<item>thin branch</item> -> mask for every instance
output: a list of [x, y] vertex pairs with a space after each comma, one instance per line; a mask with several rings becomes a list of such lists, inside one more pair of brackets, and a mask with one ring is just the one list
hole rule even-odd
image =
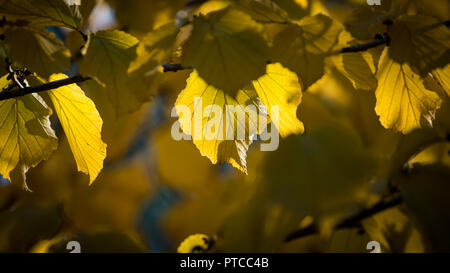
[[188, 7], [196, 5], [199, 5], [204, 3], [208, 1], [209, 0], [189, 0], [186, 2], [186, 6]]
[[162, 65], [163, 69], [163, 72], [176, 72], [180, 70], [182, 70], [193, 69], [189, 67], [184, 67], [180, 64], [164, 64]]
[[[392, 199], [388, 201], [383, 201], [377, 204], [371, 208], [364, 210], [357, 214], [351, 217], [346, 219], [338, 224], [335, 229], [354, 227], [361, 221], [387, 209], [394, 207], [402, 203], [403, 201], [402, 196], [397, 197]], [[317, 233], [319, 231], [315, 225], [310, 225], [307, 227], [295, 231], [286, 237], [285, 242], [287, 242], [303, 237]]]
[[339, 53], [343, 53], [358, 52], [365, 51], [369, 49], [377, 47], [381, 45], [385, 44], [389, 45], [390, 39], [390, 37], [386, 34], [385, 34], [381, 37], [371, 42], [363, 44], [359, 44], [341, 49], [339, 52]]
[[16, 88], [12, 90], [4, 90], [0, 91], [0, 101], [13, 98], [24, 96], [33, 93], [41, 92], [46, 91], [68, 85], [72, 84], [77, 83], [83, 82], [90, 79], [89, 77], [84, 77], [80, 75], [72, 77], [39, 85], [32, 86], [23, 88]]

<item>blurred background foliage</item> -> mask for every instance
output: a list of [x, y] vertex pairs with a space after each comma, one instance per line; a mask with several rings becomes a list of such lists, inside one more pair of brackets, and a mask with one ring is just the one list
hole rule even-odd
[[[213, 251], [251, 252], [367, 252], [366, 245], [369, 240], [379, 240], [384, 252], [448, 251], [450, 246], [449, 143], [438, 141], [436, 136], [449, 129], [449, 102], [445, 102], [436, 115], [436, 129], [422, 129], [405, 136], [382, 128], [374, 111], [375, 97], [371, 91], [359, 90], [332, 65], [327, 65], [328, 73], [304, 93], [297, 115], [305, 127], [305, 134], [281, 139], [279, 150], [272, 152], [260, 152], [257, 144], [253, 144], [248, 154], [248, 176], [227, 165], [212, 165], [190, 141], [174, 141], [169, 131], [175, 119], [170, 117], [170, 111], [179, 92], [184, 88], [189, 72], [165, 73], [157, 95], [133, 114], [116, 118], [106, 97], [92, 91], [100, 86], [93, 80], [81, 85], [89, 96], [93, 96], [104, 122], [102, 136], [108, 147], [108, 154], [103, 171], [92, 186], [77, 172], [67, 141], [62, 140], [59, 148], [53, 155], [28, 173], [30, 193], [4, 181], [0, 186], [0, 252], [66, 252], [66, 241], [78, 240], [84, 252], [172, 252], [188, 235], [200, 233], [216, 238]], [[84, 28], [94, 31], [115, 27], [124, 30], [140, 38], [149, 31], [174, 19], [177, 12], [185, 6], [185, 0], [108, 0], [102, 1], [82, 0], [82, 12], [87, 19]], [[298, 19], [306, 15], [324, 13], [346, 24], [360, 20], [360, 28], [353, 24], [352, 34], [363, 40], [367, 34], [362, 16], [351, 13], [352, 8], [365, 6], [365, 1], [275, 0], [277, 4], [288, 12], [291, 18]], [[351, 227], [335, 228], [339, 222], [363, 209], [371, 207], [389, 193], [400, 189], [406, 202], [364, 219]], [[72, 32], [51, 29], [67, 46], [76, 60], [79, 53], [80, 37]], [[423, 1], [416, 6], [439, 16], [448, 16], [440, 7], [448, 7], [447, 1]], [[194, 7], [200, 12], [206, 13], [224, 6], [227, 1], [210, 1]], [[314, 225], [314, 232], [288, 242], [284, 239], [294, 231]], [[393, 181], [380, 180], [406, 160], [409, 168], [395, 175]], [[374, 49], [364, 53], [367, 58], [377, 58], [381, 52]], [[278, 25], [270, 25], [268, 31], [279, 32]], [[65, 138], [57, 127], [58, 138]]]

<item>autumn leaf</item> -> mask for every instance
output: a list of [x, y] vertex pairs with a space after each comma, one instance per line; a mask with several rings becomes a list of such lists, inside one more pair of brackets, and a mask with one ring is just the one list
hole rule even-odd
[[[176, 110], [178, 115], [181, 128], [185, 134], [193, 136], [193, 141], [203, 156], [208, 157], [213, 164], [220, 163], [229, 163], [243, 172], [246, 172], [246, 153], [250, 144], [252, 143], [251, 136], [264, 129], [257, 124], [259, 111], [262, 104], [255, 91], [250, 88], [245, 89], [241, 89], [235, 98], [209, 84], [199, 76], [198, 72], [194, 70], [187, 81], [186, 87], [179, 95], [175, 103]], [[219, 106], [217, 110], [214, 105]]]
[[443, 68], [439, 68], [434, 70], [432, 73], [433, 77], [435, 78], [445, 91], [448, 96], [450, 97], [450, 64], [449, 64]]
[[[102, 120], [94, 104], [75, 83], [55, 89], [48, 92], [49, 95], [67, 138], [79, 171], [83, 172], [89, 175], [89, 184], [93, 182], [103, 167], [103, 161], [106, 156], [106, 145], [101, 138], [101, 134]], [[50, 77], [50, 81], [57, 81], [68, 77], [63, 74], [55, 74]]]
[[272, 119], [279, 132], [282, 137], [285, 137], [290, 134], [296, 134], [303, 133], [304, 129], [302, 122], [298, 120], [296, 115], [298, 105], [300, 104], [302, 96], [302, 90], [296, 74], [283, 67], [280, 63], [267, 65], [267, 73], [251, 83], [264, 104], [267, 108], [270, 116], [273, 114], [271, 110], [273, 105], [279, 107], [279, 117], [276, 119]]
[[[30, 167], [34, 167], [42, 161], [47, 159], [57, 147], [57, 139], [53, 130], [50, 125], [49, 117], [51, 114], [51, 109], [47, 106], [42, 98], [37, 94], [31, 94], [15, 99], [11, 99], [0, 101], [0, 174], [5, 178], [10, 179], [11, 171], [17, 167], [18, 179], [22, 180], [23, 187], [27, 189], [25, 178], [26, 173]], [[7, 74], [0, 79], [0, 90], [10, 85], [11, 81], [7, 80]], [[18, 182], [12, 177], [13, 182]]]
[[381, 57], [377, 76], [378, 80], [378, 87], [375, 93], [377, 100], [375, 110], [380, 119], [381, 124], [386, 128], [391, 128], [405, 134], [415, 129], [420, 128], [426, 125], [431, 127], [434, 117], [434, 113], [440, 106], [442, 101], [437, 93], [426, 89], [422, 80], [419, 75], [415, 73], [407, 63], [398, 63], [390, 57], [389, 48], [386, 48]]

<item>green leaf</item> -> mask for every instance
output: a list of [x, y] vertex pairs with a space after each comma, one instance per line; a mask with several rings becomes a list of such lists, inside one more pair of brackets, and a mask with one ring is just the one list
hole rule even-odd
[[9, 57], [18, 67], [25, 67], [41, 76], [48, 78], [51, 74], [61, 72], [70, 68], [70, 52], [64, 45], [55, 35], [55, 34], [43, 28], [32, 28], [28, 27], [18, 28], [12, 27], [14, 28], [7, 28], [5, 32], [5, 45]]
[[137, 54], [136, 58], [130, 65], [128, 72], [132, 73], [138, 70], [147, 71], [154, 69], [157, 66], [169, 61], [174, 49], [174, 46], [179, 30], [174, 23], [169, 23], [161, 27], [146, 34], [143, 38], [139, 44], [137, 48]]
[[194, 19], [192, 33], [186, 42], [183, 47], [182, 60], [182, 64], [187, 67], [192, 67], [196, 69], [201, 77], [208, 83], [234, 96], [239, 88], [244, 86], [265, 73], [265, 66], [268, 60], [268, 46], [262, 35], [263, 26], [257, 23], [248, 15], [240, 11], [228, 7], [224, 9], [209, 13], [205, 16], [201, 14]]
[[270, 188], [269, 192], [273, 193], [270, 198], [300, 214], [312, 216], [321, 230], [327, 233], [338, 221], [361, 208], [369, 205], [375, 198], [369, 191], [370, 182], [374, 177], [378, 168], [377, 161], [363, 145], [357, 137], [345, 130], [332, 126], [314, 129], [309, 135], [295, 136], [290, 136], [281, 142], [278, 150], [268, 155], [262, 168], [263, 174], [261, 178]]
[[[110, 100], [115, 107], [117, 115], [130, 113], [136, 111], [144, 102], [149, 100], [151, 96], [155, 91], [157, 85], [152, 82], [162, 76], [162, 72], [155, 69], [148, 77], [129, 77], [127, 73], [129, 65], [136, 57], [136, 49], [138, 41], [134, 36], [118, 30], [107, 30], [105, 31], [100, 31], [91, 36], [86, 54], [83, 59], [80, 70], [83, 75], [94, 77], [105, 85], [105, 90]], [[146, 81], [150, 81], [150, 85], [146, 85]]]
[[417, 227], [417, 226], [405, 210], [404, 206], [400, 206], [385, 210], [370, 217], [363, 220], [362, 225], [364, 229], [369, 235], [371, 240], [378, 241], [381, 245], [381, 252], [401, 253], [408, 252], [416, 253], [425, 251], [425, 246], [423, 241], [423, 237]]
[[36, 25], [43, 26], [57, 26], [71, 28], [77, 30], [81, 30], [82, 18], [77, 5], [69, 5], [66, 1], [62, 0], [0, 0], [0, 16], [6, 16], [7, 20], [17, 20], [17, 19], [30, 21], [35, 27]]
[[[103, 122], [94, 104], [76, 84], [72, 84], [48, 91], [49, 95], [67, 138], [78, 167], [78, 170], [89, 175], [89, 181], [91, 185], [103, 167], [103, 161], [106, 156], [106, 145], [101, 138], [101, 130]], [[64, 74], [55, 74], [50, 77], [50, 81], [55, 81], [67, 78]]]
[[402, 64], [406, 62], [418, 73], [423, 76], [430, 72], [436, 68], [442, 68], [450, 61], [450, 29], [437, 19], [426, 15], [416, 15], [412, 16], [403, 16], [396, 20], [388, 32], [391, 38], [391, 44], [389, 48], [389, 57], [397, 62]]
[[[17, 179], [22, 180], [23, 186], [27, 188], [25, 178], [25, 174], [30, 167], [34, 167], [42, 161], [48, 158], [57, 147], [57, 139], [53, 130], [50, 125], [49, 117], [51, 113], [51, 109], [47, 106], [41, 97], [37, 94], [31, 94], [15, 99], [11, 99], [0, 101], [0, 174], [5, 178], [10, 179], [11, 171], [16, 168], [18, 175]], [[6, 79], [7, 74], [0, 79], [0, 90], [8, 86], [11, 82]], [[16, 175], [11, 180], [17, 184]]]
[[450, 205], [448, 195], [450, 188], [449, 178], [450, 176], [450, 170], [447, 166], [433, 165], [424, 166], [414, 165], [410, 174], [406, 176], [398, 177], [395, 182], [400, 188], [407, 207], [410, 212], [418, 224], [431, 247], [430, 251], [447, 252], [450, 250], [450, 235], [448, 231], [450, 227]]
[[378, 87], [375, 93], [377, 100], [375, 110], [380, 119], [381, 124], [386, 128], [391, 128], [404, 134], [408, 133], [415, 129], [425, 126], [431, 126], [434, 119], [435, 112], [440, 106], [442, 101], [437, 93], [426, 89], [422, 80], [419, 75], [415, 73], [407, 63], [398, 63], [391, 58], [390, 48], [386, 48], [383, 52], [380, 60], [377, 77], [378, 79]]
[[340, 25], [325, 15], [320, 14], [315, 16], [302, 19], [298, 24], [287, 24], [284, 28], [274, 39], [274, 43], [272, 53], [274, 60], [279, 62], [284, 66], [297, 73], [302, 83], [303, 90], [305, 90], [324, 75], [324, 62], [326, 55], [337, 42], [338, 35], [342, 29]]
[[289, 17], [286, 11], [282, 9], [274, 2], [270, 0], [243, 0], [237, 1], [237, 5], [236, 7], [251, 16], [255, 21], [263, 23], [285, 23], [289, 21]]

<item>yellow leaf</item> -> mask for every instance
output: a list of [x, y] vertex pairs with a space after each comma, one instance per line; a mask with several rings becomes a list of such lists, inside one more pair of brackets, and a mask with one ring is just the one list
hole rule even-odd
[[139, 69], [148, 70], [154, 69], [158, 65], [160, 65], [168, 61], [172, 53], [175, 41], [179, 30], [174, 23], [170, 23], [150, 32], [145, 35], [137, 48], [137, 54], [136, 58], [130, 65], [128, 72], [130, 73], [134, 72]]
[[391, 128], [405, 134], [417, 128], [421, 128], [425, 125], [432, 125], [435, 111], [439, 108], [442, 102], [438, 94], [433, 91], [426, 89], [420, 76], [414, 72], [407, 63], [398, 63], [391, 58], [389, 52], [390, 48], [385, 48], [380, 59], [378, 75], [378, 86], [375, 93], [377, 100], [375, 108], [376, 113], [380, 117], [380, 121], [385, 128]]
[[[371, 53], [365, 52], [357, 52], [353, 53], [337, 54], [330, 57], [330, 59], [334, 67], [348, 79], [352, 84], [355, 89], [370, 90], [374, 90], [377, 86], [377, 82], [376, 78], [374, 74], [375, 66], [371, 67], [370, 59], [372, 59]], [[348, 32], [341, 32], [339, 39], [339, 43], [335, 47], [336, 50], [349, 46], [351, 46], [355, 44], [351, 36]]]
[[[91, 36], [87, 51], [81, 64], [80, 70], [83, 75], [94, 77], [105, 85], [105, 90], [110, 100], [116, 109], [116, 115], [125, 114], [136, 111], [141, 106], [143, 102], [148, 101], [155, 90], [157, 85], [153, 81], [162, 77], [162, 72], [156, 69], [151, 72], [148, 77], [129, 77], [127, 73], [130, 63], [135, 59], [138, 40], [131, 35], [121, 31], [115, 30], [108, 30], [104, 31], [100, 31]], [[149, 80], [150, 84], [146, 81]]]
[[27, 27], [19, 28], [13, 27], [15, 28], [7, 28], [4, 34], [5, 36], [5, 45], [10, 59], [19, 67], [25, 67], [43, 77], [47, 78], [52, 74], [67, 70], [70, 66], [70, 52], [64, 45], [55, 35], [55, 34], [43, 28], [33, 28]]
[[281, 136], [285, 137], [290, 134], [296, 134], [303, 133], [304, 129], [302, 122], [299, 121], [296, 116], [297, 108], [301, 101], [302, 97], [301, 87], [298, 81], [296, 74], [283, 67], [280, 63], [267, 65], [267, 72], [265, 75], [254, 81], [252, 83], [258, 95], [266, 107], [268, 108], [269, 116], [272, 114], [271, 109], [272, 106], [279, 106], [279, 119], [273, 119], [274, 124], [278, 129]]
[[303, 90], [305, 90], [324, 75], [324, 62], [326, 53], [328, 53], [337, 41], [339, 32], [343, 29], [340, 25], [325, 15], [320, 14], [315, 16], [302, 19], [298, 24], [288, 24], [274, 39], [274, 44], [272, 53], [274, 60], [279, 62], [292, 71], [296, 72], [302, 83]]
[[[26, 189], [25, 174], [30, 167], [34, 167], [43, 160], [47, 159], [57, 147], [57, 139], [53, 130], [50, 125], [49, 117], [51, 110], [38, 94], [31, 94], [15, 99], [8, 99], [0, 102], [0, 174], [5, 178], [10, 179], [10, 172], [17, 167], [17, 170], [21, 173], [23, 185]], [[11, 82], [6, 79], [7, 74], [0, 79], [0, 90], [8, 86]], [[12, 182], [17, 182], [13, 177]]]
[[[194, 70], [187, 81], [187, 86], [179, 95], [175, 103], [176, 110], [179, 116], [179, 120], [181, 128], [185, 134], [193, 136], [193, 141], [203, 156], [208, 157], [213, 164], [220, 163], [229, 163], [243, 172], [246, 172], [246, 153], [250, 144], [252, 143], [251, 136], [259, 132], [262, 128], [257, 124], [257, 120], [261, 103], [255, 91], [250, 88], [240, 90], [235, 98], [207, 83], [199, 76], [197, 71]], [[214, 105], [218, 106], [218, 109], [214, 109]], [[241, 117], [245, 117], [244, 123]], [[186, 110], [190, 110], [188, 114]]]
[[265, 73], [265, 66], [268, 60], [268, 46], [262, 35], [263, 26], [257, 23], [248, 15], [240, 11], [227, 7], [227, 8], [209, 13], [205, 16], [201, 14], [194, 19], [192, 33], [184, 45], [183, 49], [182, 62], [184, 66], [195, 68], [203, 79], [210, 84], [234, 96], [237, 92], [239, 88], [248, 84]]
[[203, 234], [193, 234], [195, 235], [191, 235], [184, 240], [179, 246], [177, 250], [178, 253], [190, 253], [205, 252], [210, 248], [211, 244], [211, 239], [207, 236]]
[[411, 219], [410, 215], [406, 213], [404, 207], [400, 206], [392, 208], [383, 211], [363, 220], [361, 224], [371, 239], [377, 241], [381, 244], [381, 252], [396, 253], [421, 253], [425, 251], [423, 236], [417, 226], [415, 222]]
[[[101, 138], [101, 134], [102, 120], [94, 104], [75, 83], [55, 89], [48, 92], [62, 126], [65, 132], [73, 154], [77, 164], [78, 170], [89, 175], [91, 184], [103, 167], [103, 161], [106, 156], [106, 145]], [[50, 81], [57, 81], [68, 77], [63, 74], [55, 74], [50, 77]]]
[[450, 64], [449, 64], [443, 68], [441, 68], [437, 69], [432, 72], [433, 77], [436, 79], [445, 91], [450, 98]]

